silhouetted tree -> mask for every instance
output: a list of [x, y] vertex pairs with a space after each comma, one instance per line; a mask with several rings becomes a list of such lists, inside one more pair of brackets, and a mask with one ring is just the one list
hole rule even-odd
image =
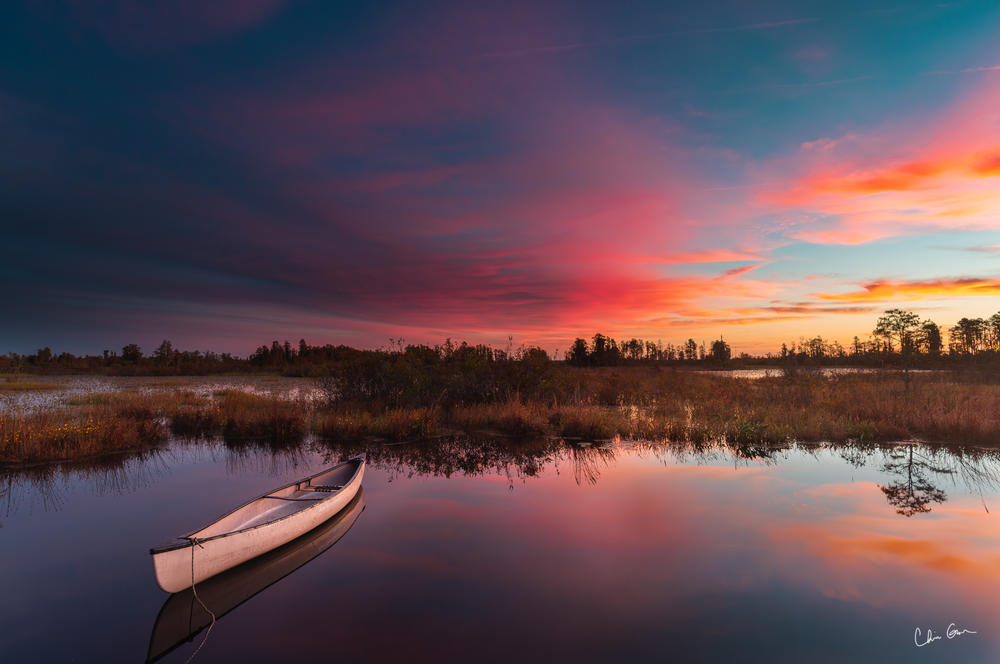
[[154, 352], [153, 356], [156, 364], [162, 366], [169, 366], [173, 361], [175, 352], [173, 348], [172, 343], [168, 340], [164, 340]]
[[720, 338], [712, 343], [711, 348], [710, 357], [713, 362], [723, 364], [729, 361], [731, 358], [732, 353], [729, 344], [720, 337]]
[[986, 321], [981, 318], [972, 319], [963, 317], [949, 331], [949, 349], [951, 353], [962, 355], [973, 355], [979, 352], [984, 344], [986, 329]]
[[986, 337], [987, 344], [991, 351], [1000, 351], [1000, 313], [996, 313], [986, 320], [986, 326], [987, 330]]
[[612, 366], [621, 364], [624, 358], [616, 340], [597, 332], [592, 339], [590, 357], [590, 363], [597, 366]]
[[898, 343], [901, 354], [905, 357], [914, 349], [918, 331], [920, 327], [920, 319], [915, 313], [896, 309], [889, 309], [877, 320], [873, 335], [884, 339], [888, 345], [889, 351], [892, 352], [894, 341]]
[[919, 338], [921, 347], [928, 355], [935, 356], [939, 356], [942, 348], [942, 338], [940, 330], [936, 323], [930, 320], [925, 320], [921, 326]]
[[566, 353], [566, 360], [571, 364], [578, 366], [585, 366], [588, 362], [588, 346], [586, 340], [582, 338], [576, 338], [570, 348]]
[[629, 340], [622, 343], [622, 349], [624, 356], [630, 360], [638, 360], [642, 359], [644, 347], [643, 342], [635, 338]]
[[658, 352], [657, 346], [654, 342], [650, 341], [645, 341], [645, 356], [647, 360], [657, 360], [661, 359], [661, 353]]
[[122, 348], [121, 356], [123, 361], [130, 364], [138, 364], [142, 357], [142, 352], [140, 347], [136, 344], [128, 344]]

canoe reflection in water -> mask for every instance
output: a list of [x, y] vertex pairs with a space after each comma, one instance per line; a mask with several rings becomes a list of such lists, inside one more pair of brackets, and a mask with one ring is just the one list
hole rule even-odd
[[[348, 532], [365, 508], [363, 487], [348, 505], [334, 517], [308, 533], [272, 551], [198, 584], [197, 589], [198, 596], [215, 615], [217, 620], [238, 606], [323, 553]], [[198, 602], [192, 590], [188, 588], [169, 597], [161, 608], [153, 628], [146, 662], [155, 662], [184, 643], [190, 641], [212, 622], [212, 618]]]

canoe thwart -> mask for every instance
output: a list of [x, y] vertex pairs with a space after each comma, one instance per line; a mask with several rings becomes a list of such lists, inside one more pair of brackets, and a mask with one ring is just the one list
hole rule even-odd
[[307, 483], [303, 485], [301, 484], [296, 485], [296, 490], [304, 492], [334, 492], [342, 489], [345, 486], [341, 484], [334, 485], [312, 484]]
[[276, 496], [264, 496], [261, 498], [266, 498], [270, 499], [290, 501], [316, 501], [325, 500], [322, 498], [295, 498]]

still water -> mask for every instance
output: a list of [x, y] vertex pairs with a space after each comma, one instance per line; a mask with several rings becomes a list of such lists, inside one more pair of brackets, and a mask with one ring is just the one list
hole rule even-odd
[[[206, 637], [207, 615], [184, 593], [169, 597], [155, 585], [147, 548], [200, 525], [255, 495], [324, 467], [360, 448], [327, 448], [314, 442], [285, 452], [174, 440], [164, 451], [140, 459], [6, 476], [0, 492], [0, 661], [184, 662], [204, 640], [195, 661], [404, 661], [983, 662], [1000, 660], [1000, 505], [1000, 460], [991, 453], [934, 450], [918, 446], [871, 449], [797, 447], [775, 452], [635, 444], [571, 447], [561, 443], [401, 446], [371, 448], [362, 496], [338, 518], [281, 550], [199, 586], [201, 596], [220, 617]], [[942, 637], [919, 649], [913, 642], [916, 628]], [[946, 638], [948, 624], [977, 632]]]

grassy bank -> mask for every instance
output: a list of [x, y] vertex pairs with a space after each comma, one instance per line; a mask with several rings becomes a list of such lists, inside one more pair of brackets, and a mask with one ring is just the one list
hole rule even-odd
[[79, 398], [64, 407], [29, 412], [13, 411], [0, 411], [0, 463], [34, 463], [82, 458], [102, 454], [142, 448], [160, 441], [166, 438], [166, 431], [151, 401], [141, 395], [123, 394], [113, 398]]
[[250, 394], [235, 390], [220, 391], [210, 396], [202, 396], [180, 389], [142, 392], [109, 392], [69, 397], [59, 407], [25, 412], [16, 410], [0, 411], [0, 464], [26, 464], [77, 459], [101, 454], [149, 448], [167, 439], [170, 434], [193, 439], [221, 436], [230, 443], [263, 442], [273, 446], [300, 442], [307, 430], [306, 411], [301, 404], [280, 398]]
[[948, 373], [911, 375], [909, 379], [897, 372], [827, 376], [808, 374], [751, 379], [642, 367], [591, 369], [558, 367], [529, 398], [513, 391], [503, 398], [481, 403], [447, 402], [431, 394], [426, 403], [392, 407], [377, 402], [343, 398], [332, 392], [327, 402], [313, 403], [229, 390], [202, 397], [182, 387], [141, 393], [104, 393], [71, 398], [60, 407], [39, 412], [0, 411], [0, 463], [26, 463], [65, 459], [156, 445], [170, 434], [191, 439], [222, 437], [229, 445], [252, 440], [273, 445], [296, 445], [308, 432], [335, 441], [389, 440], [394, 441], [460, 436], [483, 440], [499, 436], [527, 439], [550, 437], [591, 440], [619, 437], [639, 440], [691, 442], [722, 441], [744, 445], [764, 445], [790, 442], [879, 442], [915, 439], [937, 442], [1000, 446], [1000, 385], [961, 378]]

